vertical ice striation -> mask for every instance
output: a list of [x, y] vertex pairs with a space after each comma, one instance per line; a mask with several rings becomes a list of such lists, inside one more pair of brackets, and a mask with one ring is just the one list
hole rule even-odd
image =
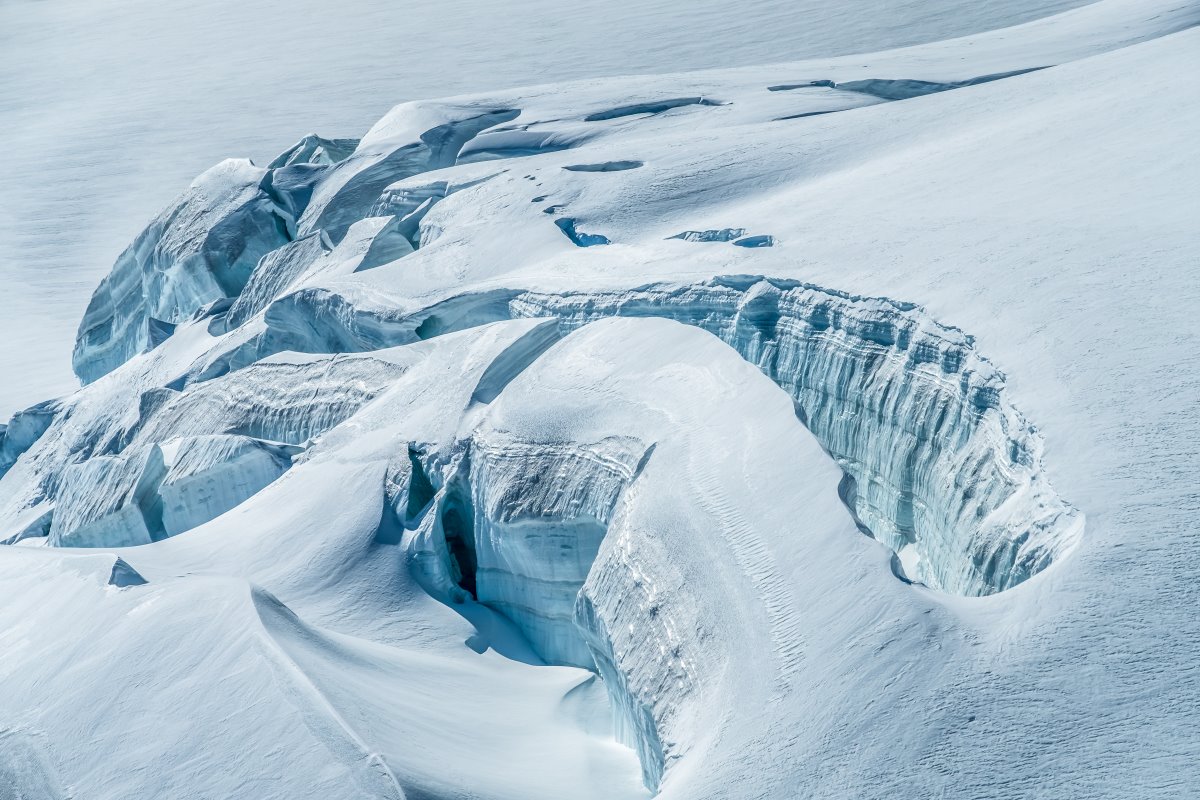
[[864, 528], [897, 552], [901, 571], [909, 578], [953, 594], [979, 595], [1002, 591], [1038, 573], [1075, 544], [1082, 531], [1082, 517], [1049, 486], [1041, 461], [1042, 438], [1006, 398], [1004, 375], [976, 351], [972, 337], [937, 322], [916, 306], [887, 299], [854, 296], [793, 281], [740, 277], [687, 286], [661, 286], [637, 290], [556, 295], [528, 293], [510, 302], [515, 315], [559, 316], [567, 330], [608, 316], [659, 316], [697, 325], [719, 336], [791, 394], [800, 417], [847, 473], [845, 497]]
[[592, 444], [528, 442], [493, 431], [476, 435], [471, 446], [471, 480], [474, 514], [475, 593], [479, 601], [504, 613], [523, 633], [546, 662], [592, 668], [595, 662], [574, 620], [576, 599], [592, 565], [621, 492], [632, 479], [647, 446], [635, 439], [609, 438]]
[[34, 444], [50, 426], [57, 412], [58, 402], [53, 400], [40, 403], [28, 409], [15, 413], [6, 425], [0, 425], [0, 478], [8, 471], [20, 456]]
[[124, 456], [98, 456], [64, 469], [49, 534], [49, 544], [65, 547], [107, 547], [140, 545], [161, 538], [161, 502], [156, 490], [166, 471], [162, 451], [156, 446], [150, 446]]
[[[654, 646], [660, 640], [653, 628], [655, 620], [646, 620], [639, 607], [630, 610], [629, 618], [641, 618], [641, 626], [636, 630], [617, 631], [616, 637], [602, 615], [597, 612], [591, 594], [584, 593], [579, 595], [575, 605], [575, 623], [595, 663], [595, 669], [604, 683], [612, 707], [613, 735], [619, 742], [637, 752], [637, 760], [642, 766], [642, 781], [648, 788], [657, 789], [662, 780], [662, 773], [666, 769], [665, 758], [659, 733], [659, 724], [651, 707], [638, 701], [636, 691], [630, 685], [631, 674], [620, 665], [613, 641], [624, 639], [626, 645]], [[603, 571], [599, 574], [598, 593], [605, 593], [604, 581], [623, 574], [616, 571]], [[629, 589], [628, 585], [621, 585], [616, 589]], [[638, 600], [631, 600], [628, 604], [631, 608]]]
[[170, 465], [157, 490], [160, 497], [163, 535], [172, 536], [214, 519], [252, 496], [282, 475], [291, 466], [291, 455], [299, 450], [242, 436], [218, 435], [185, 438], [162, 446]]
[[[90, 386], [71, 402], [45, 404], [17, 415], [5, 430], [0, 453], [12, 448], [20, 476], [6, 481], [2, 507], [11, 524], [4, 540], [50, 535], [49, 543], [70, 546], [119, 546], [143, 543], [175, 534], [218, 516], [270, 483], [290, 466], [291, 457], [310, 441], [353, 414], [389, 386], [408, 368], [407, 353], [364, 356], [276, 356], [227, 374], [187, 384], [182, 379], [171, 382], [181, 388], [157, 387], [141, 391], [110, 381]], [[87, 394], [98, 395], [103, 402], [88, 402]]]
[[267, 310], [268, 340], [277, 347], [314, 351], [361, 350], [412, 341], [511, 317], [558, 317], [564, 333], [606, 317], [662, 317], [702, 328], [722, 339], [791, 394], [796, 412], [846, 472], [843, 495], [865, 530], [897, 552], [897, 574], [950, 593], [979, 596], [1007, 589], [1038, 573], [1076, 544], [1082, 531], [1083, 517], [1051, 488], [1041, 461], [1042, 437], [1007, 398], [1004, 375], [976, 350], [972, 336], [935, 320], [916, 305], [886, 298], [858, 296], [795, 281], [735, 275], [696, 284], [659, 284], [646, 287], [557, 294], [498, 290], [453, 296], [413, 314], [372, 307], [323, 291], [290, 294]]

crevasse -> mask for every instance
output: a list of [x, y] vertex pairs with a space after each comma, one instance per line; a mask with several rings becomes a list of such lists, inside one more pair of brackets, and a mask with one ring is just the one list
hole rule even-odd
[[[645, 600], [630, 593], [628, 565], [609, 565], [598, 571], [593, 566], [623, 496], [655, 449], [635, 437], [614, 436], [587, 444], [527, 441], [493, 429], [479, 429], [453, 454], [411, 447], [392, 503], [396, 518], [418, 532], [409, 551], [412, 565], [432, 594], [455, 605], [467, 602], [467, 595], [508, 618], [545, 663], [580, 667], [600, 674], [612, 705], [615, 738], [638, 752], [645, 784], [656, 789], [666, 766], [658, 728], [666, 706], [645, 702], [629, 681], [674, 683], [690, 691], [690, 682], [675, 674], [673, 664], [642, 658], [639, 663], [656, 663], [656, 675], [626, 676], [613, 645], [618, 641], [628, 660], [640, 658], [639, 648], [656, 649], [666, 638], [658, 629], [662, 620], [644, 617]], [[608, 628], [610, 618], [637, 624], [613, 637]]]
[[1041, 436], [1007, 398], [1004, 375], [976, 350], [972, 336], [938, 322], [918, 306], [885, 298], [857, 296], [798, 282], [739, 275], [688, 285], [661, 284], [635, 289], [554, 294], [505, 290], [453, 297], [415, 314], [373, 313], [326, 292], [287, 296], [267, 313], [268, 335], [290, 348], [314, 351], [368, 349], [407, 342], [510, 317], [557, 317], [564, 333], [598, 319], [614, 316], [665, 317], [703, 328], [722, 339], [791, 394], [797, 414], [844, 470], [843, 497], [865, 531], [895, 551], [897, 575], [950, 593], [981, 596], [1013, 587], [1046, 568], [1079, 541], [1083, 516], [1054, 492], [1043, 469]]
[[622, 492], [635, 477], [648, 449], [644, 443], [632, 437], [611, 437], [587, 446], [526, 441], [493, 431], [476, 431], [455, 456], [440, 459], [450, 465], [439, 470], [436, 457], [413, 456], [408, 484], [395, 514], [411, 528], [425, 527], [413, 554], [433, 593], [454, 603], [466, 600], [460, 589], [510, 619], [544, 662], [593, 669], [595, 660], [576, 623], [576, 604]]
[[620, 494], [633, 476], [646, 446], [634, 439], [607, 439], [586, 449], [522, 442], [494, 435], [486, 439], [476, 436], [471, 447], [477, 598], [515, 622], [541, 656], [549, 662], [592, 668], [594, 660], [575, 625], [575, 601], [594, 561]]

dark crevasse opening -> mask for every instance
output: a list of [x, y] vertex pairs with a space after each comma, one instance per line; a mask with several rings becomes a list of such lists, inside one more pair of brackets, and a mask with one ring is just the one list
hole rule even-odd
[[473, 598], [478, 599], [477, 578], [476, 574], [478, 567], [476, 556], [472, 519], [464, 505], [458, 498], [451, 498], [447, 503], [441, 514], [441, 522], [454, 579], [458, 585], [469, 593]]
[[421, 463], [419, 453], [410, 445], [408, 455], [411, 477], [408, 489], [407, 505], [405, 517], [406, 520], [416, 520], [435, 498], [436, 490]]

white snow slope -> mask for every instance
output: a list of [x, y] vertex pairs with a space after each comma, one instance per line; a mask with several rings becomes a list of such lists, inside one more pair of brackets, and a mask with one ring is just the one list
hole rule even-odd
[[133, 242], [98, 288], [81, 325], [73, 362], [85, 388], [16, 415], [0, 436], [0, 707], [0, 784], [12, 797], [547, 798], [1180, 798], [1200, 787], [1200, 628], [1194, 611], [1200, 459], [1197, 255], [1200, 3], [1108, 0], [1016, 27], [872, 54], [721, 71], [566, 83], [399, 105], [357, 141], [307, 137], [266, 166], [227, 160], [202, 175]]
[[1008, 0], [1002, 3], [946, 0], [694, 0], [682, 6], [672, 0], [575, 0], [568, 9], [556, 0], [438, 0], [345, 0], [334, 9], [317, 0], [192, 0], [180, 4], [145, 0], [6, 0], [0, 3], [0, 113], [13, 155], [0, 173], [0, 337], [0, 372], [16, 377], [0, 382], [0, 416], [75, 388], [67, 359], [78, 318], [93, 287], [126, 243], [198, 172], [232, 154], [264, 162], [307, 130], [355, 137], [397, 101], [582, 77], [743, 65], [905, 46], [1002, 27], [1081, 5], [1087, 0]]

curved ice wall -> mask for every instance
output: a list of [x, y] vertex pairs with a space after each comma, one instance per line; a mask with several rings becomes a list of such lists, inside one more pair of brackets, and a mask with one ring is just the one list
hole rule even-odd
[[616, 316], [665, 317], [705, 329], [722, 339], [791, 394], [797, 413], [846, 473], [842, 494], [864, 530], [897, 552], [896, 569], [902, 577], [957, 595], [985, 595], [1013, 587], [1046, 568], [1080, 539], [1083, 516], [1054, 492], [1043, 469], [1041, 436], [1007, 398], [1004, 375], [976, 350], [972, 336], [936, 321], [918, 306], [885, 298], [856, 296], [803, 283], [750, 276], [732, 276], [690, 285], [661, 284], [637, 289], [554, 294], [503, 290], [454, 297], [411, 315], [356, 307], [335, 293], [302, 291], [283, 298], [269, 311], [262, 346], [314, 351], [368, 349], [411, 341], [500, 319], [519, 317], [557, 317], [564, 333], [601, 318]]
[[971, 336], [939, 323], [914, 305], [881, 298], [859, 297], [796, 282], [749, 277], [720, 279], [694, 286], [558, 296], [525, 293], [510, 301], [515, 316], [558, 316], [568, 329], [605, 316], [664, 316], [701, 327], [723, 339], [791, 394], [800, 417], [847, 473], [843, 494], [864, 529], [898, 553], [898, 568], [909, 578], [950, 593], [981, 596], [1013, 587], [1042, 570], [1075, 544], [1082, 531], [1082, 516], [1051, 489], [1042, 466], [1042, 438], [1006, 398], [1004, 375], [976, 351]]

